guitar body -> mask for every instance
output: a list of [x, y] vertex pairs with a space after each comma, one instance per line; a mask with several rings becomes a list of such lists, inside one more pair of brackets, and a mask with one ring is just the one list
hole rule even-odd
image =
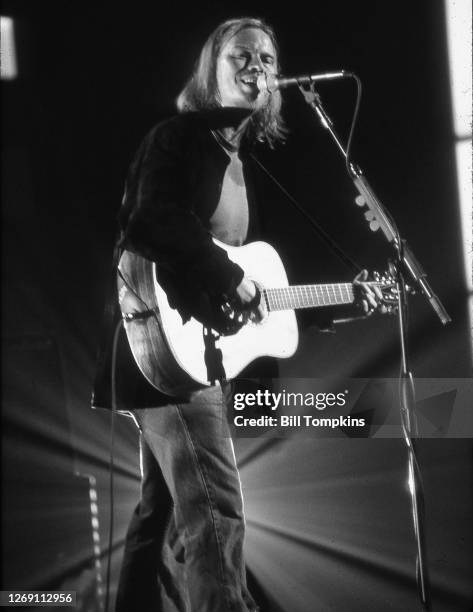
[[[194, 318], [184, 323], [178, 311], [170, 307], [165, 293], [156, 280], [156, 267], [154, 263], [126, 250], [120, 259], [119, 270], [126, 283], [118, 275], [118, 286], [122, 315], [135, 314], [152, 308], [154, 316], [125, 321], [126, 334], [135, 360], [146, 379], [159, 390], [169, 395], [184, 395], [193, 390], [210, 385], [205, 356], [204, 326]], [[283, 358], [292, 356], [296, 350], [298, 342], [298, 332], [294, 309], [270, 311], [260, 323], [248, 322], [235, 335], [217, 337], [215, 348], [221, 351], [223, 368], [227, 379], [235, 378], [246, 366], [259, 357], [268, 356]], [[231, 260], [238, 264], [260, 288], [289, 286], [283, 264], [276, 251], [268, 243], [256, 242], [240, 247], [233, 247], [214, 241], [226, 250]]]

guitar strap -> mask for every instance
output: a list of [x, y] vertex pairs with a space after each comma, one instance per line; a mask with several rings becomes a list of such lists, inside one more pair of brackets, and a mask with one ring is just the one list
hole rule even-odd
[[286, 197], [289, 202], [308, 220], [313, 230], [325, 243], [340, 260], [350, 269], [357, 274], [362, 270], [362, 267], [349, 256], [342, 248], [305, 209], [280, 183], [272, 174], [257, 158], [253, 153], [249, 153], [250, 156], [261, 169]]
[[221, 349], [217, 348], [216, 343], [220, 337], [220, 335], [212, 329], [207, 327], [203, 327], [203, 336], [205, 348], [204, 353], [204, 359], [207, 370], [207, 379], [211, 385], [215, 385], [218, 382], [223, 383], [226, 378], [226, 374], [223, 365]]

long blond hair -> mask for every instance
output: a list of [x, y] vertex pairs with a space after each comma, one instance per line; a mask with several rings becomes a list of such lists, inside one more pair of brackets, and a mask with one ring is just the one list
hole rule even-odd
[[[222, 49], [227, 42], [240, 31], [247, 28], [257, 28], [269, 36], [276, 54], [276, 63], [275, 68], [279, 73], [278, 54], [278, 47], [273, 29], [266, 22], [257, 18], [244, 17], [225, 21], [216, 28], [205, 42], [192, 74], [177, 99], [177, 105], [179, 112], [186, 112], [220, 107], [216, 72], [217, 60]], [[269, 95], [265, 105], [252, 114], [248, 130], [250, 137], [259, 141], [268, 143], [271, 148], [276, 142], [285, 140], [286, 129], [281, 114], [281, 96], [278, 90]]]

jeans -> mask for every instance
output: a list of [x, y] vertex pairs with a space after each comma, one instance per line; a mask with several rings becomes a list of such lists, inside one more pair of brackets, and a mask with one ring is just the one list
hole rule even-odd
[[127, 533], [124, 556], [118, 588], [116, 612], [125, 612], [246, 612], [258, 609], [247, 589], [243, 556], [244, 520], [241, 486], [220, 387], [212, 387], [195, 393], [190, 403], [135, 410], [134, 415], [141, 431], [142, 486], [141, 498], [135, 510]]

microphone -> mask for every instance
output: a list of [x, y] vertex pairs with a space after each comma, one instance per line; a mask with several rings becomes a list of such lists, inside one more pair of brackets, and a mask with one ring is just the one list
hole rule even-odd
[[341, 71], [316, 74], [312, 75], [304, 75], [293, 77], [281, 77], [271, 74], [266, 74], [266, 87], [271, 94], [274, 91], [295, 85], [308, 85], [313, 82], [351, 77], [353, 73], [342, 70]]

